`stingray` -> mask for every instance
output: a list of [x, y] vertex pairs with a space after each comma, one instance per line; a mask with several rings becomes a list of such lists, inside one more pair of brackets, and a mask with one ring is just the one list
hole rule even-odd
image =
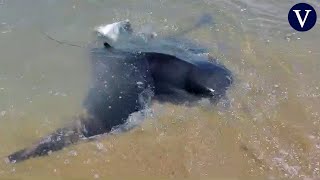
[[78, 116], [69, 126], [59, 129], [37, 142], [32, 146], [13, 153], [7, 157], [7, 161], [14, 163], [23, 161], [30, 158], [48, 155], [80, 141], [89, 139], [98, 135], [109, 133], [114, 129], [122, 127], [133, 113], [144, 110], [148, 104], [155, 100], [162, 102], [168, 102], [178, 104], [183, 104], [197, 101], [203, 98], [209, 99], [213, 104], [223, 97], [233, 81], [232, 74], [229, 70], [222, 65], [214, 61], [209, 61], [208, 57], [204, 58], [197, 48], [182, 48], [169, 47], [170, 51], [165, 49], [158, 38], [155, 33], [134, 33], [129, 21], [122, 21], [96, 28], [99, 41], [103, 42], [100, 46], [98, 45], [90, 50], [90, 54], [92, 78], [88, 93], [84, 100], [83, 105], [85, 112]]

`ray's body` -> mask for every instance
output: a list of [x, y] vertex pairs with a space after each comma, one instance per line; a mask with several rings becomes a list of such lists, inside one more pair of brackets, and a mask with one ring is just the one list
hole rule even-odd
[[[158, 99], [175, 103], [184, 103], [191, 100], [189, 97], [193, 96], [193, 100], [197, 100], [201, 98], [208, 98], [215, 102], [223, 96], [232, 82], [232, 76], [229, 70], [222, 66], [208, 61], [201, 61], [189, 62], [171, 55], [153, 52], [128, 52], [112, 48], [109, 44], [105, 43], [105, 47], [91, 49], [92, 73], [92, 83], [88, 94], [83, 104], [86, 113], [78, 117], [70, 126], [59, 129], [39, 142], [30, 147], [14, 153], [8, 156], [9, 162], [19, 162], [27, 159], [33, 157], [48, 155], [50, 152], [59, 150], [80, 140], [95, 136], [101, 134], [110, 132], [112, 129], [125, 123], [128, 118], [131, 114], [144, 108], [146, 100], [151, 99]], [[186, 94], [191, 96], [185, 96]]]

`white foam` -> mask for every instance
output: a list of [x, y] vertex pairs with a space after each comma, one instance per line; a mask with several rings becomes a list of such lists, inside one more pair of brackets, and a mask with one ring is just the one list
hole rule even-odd
[[95, 28], [95, 30], [102, 39], [104, 41], [105, 41], [114, 47], [125, 49], [140, 48], [146, 45], [146, 44], [149, 40], [154, 38], [157, 34], [153, 32], [148, 33], [146, 32], [133, 32], [130, 21], [128, 20], [124, 20], [126, 21], [121, 21], [109, 24], [101, 25]]
[[121, 38], [127, 38], [127, 36], [131, 36], [132, 33], [130, 29], [131, 25], [128, 19], [124, 21], [116, 22], [111, 24], [101, 25], [95, 28], [95, 31], [100, 35], [108, 39], [110, 41], [107, 43], [115, 43], [119, 41], [120, 41]]

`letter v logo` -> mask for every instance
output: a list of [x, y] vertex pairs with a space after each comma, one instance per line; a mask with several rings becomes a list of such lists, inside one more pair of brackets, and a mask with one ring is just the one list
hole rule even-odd
[[290, 24], [295, 30], [300, 31], [307, 31], [311, 29], [316, 23], [317, 19], [317, 15], [316, 12], [312, 6], [308, 4], [304, 3], [300, 3], [295, 5], [294, 5], [289, 12], [288, 17], [289, 22]]
[[301, 28], [303, 28], [305, 23], [307, 19], [309, 14], [312, 10], [305, 10], [306, 12], [306, 14], [303, 21], [300, 14], [300, 11], [302, 10], [292, 10], [295, 12], [298, 19], [299, 23], [301, 26]]

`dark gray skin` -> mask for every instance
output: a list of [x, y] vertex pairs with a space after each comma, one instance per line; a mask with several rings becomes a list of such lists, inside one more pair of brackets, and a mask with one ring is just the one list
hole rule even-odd
[[231, 72], [224, 67], [210, 62], [188, 62], [171, 55], [151, 52], [126, 52], [112, 48], [109, 44], [105, 43], [105, 48], [97, 48], [92, 50], [92, 71], [93, 77], [92, 84], [87, 97], [84, 102], [85, 114], [80, 116], [69, 126], [58, 130], [45, 138], [31, 147], [14, 153], [8, 156], [8, 161], [13, 163], [18, 162], [34, 157], [47, 155], [51, 152], [60, 150], [81, 140], [109, 132], [114, 128], [124, 124], [130, 115], [135, 112], [142, 110], [145, 106], [145, 100], [150, 99], [157, 99], [161, 101], [177, 103], [185, 103], [191, 100], [189, 97], [193, 96], [192, 100], [198, 100], [201, 98], [208, 98], [215, 102], [225, 95], [226, 91], [232, 83], [232, 77]]
[[232, 82], [232, 77], [231, 72], [222, 66], [208, 61], [198, 61], [190, 63], [174, 56], [160, 53], [145, 53], [145, 56], [148, 62], [155, 88], [155, 98], [162, 101], [167, 101], [178, 104], [183, 104], [192, 101], [197, 101], [202, 98], [209, 98], [210, 101], [214, 103], [225, 95], [226, 90], [228, 89]]

